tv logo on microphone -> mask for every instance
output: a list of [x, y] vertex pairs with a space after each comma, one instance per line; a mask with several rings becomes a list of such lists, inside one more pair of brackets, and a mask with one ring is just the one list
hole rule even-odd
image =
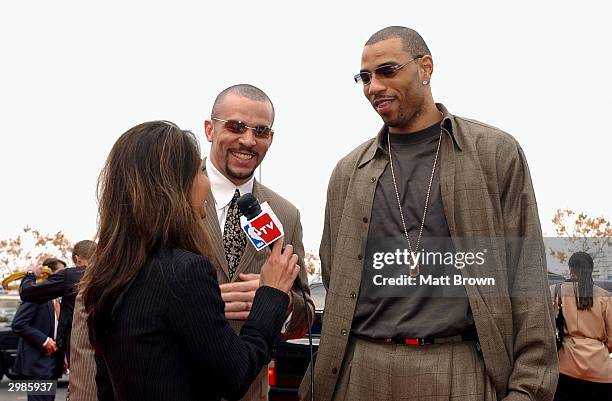
[[276, 216], [272, 211], [268, 203], [264, 201], [261, 205], [262, 212], [257, 216], [251, 220], [247, 220], [244, 216], [240, 217], [242, 227], [247, 237], [253, 245], [258, 251], [264, 248], [283, 236], [283, 230], [282, 225]]

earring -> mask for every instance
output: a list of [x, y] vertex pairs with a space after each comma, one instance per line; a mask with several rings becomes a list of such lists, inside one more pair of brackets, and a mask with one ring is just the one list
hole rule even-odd
[[426, 80], [422, 81], [423, 86], [424, 85], [427, 85], [429, 83], [427, 82], [429, 81]]

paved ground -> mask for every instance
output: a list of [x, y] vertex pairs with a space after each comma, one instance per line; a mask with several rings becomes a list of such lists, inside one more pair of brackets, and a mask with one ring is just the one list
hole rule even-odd
[[[0, 401], [23, 401], [27, 400], [27, 394], [22, 392], [14, 393], [8, 391], [9, 387], [8, 383], [11, 382], [5, 376], [0, 383]], [[60, 380], [55, 399], [57, 401], [64, 401], [66, 397], [67, 380]]]

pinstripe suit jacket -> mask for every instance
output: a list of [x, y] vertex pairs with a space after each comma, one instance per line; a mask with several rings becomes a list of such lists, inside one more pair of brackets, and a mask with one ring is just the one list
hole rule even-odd
[[[96, 373], [93, 351], [89, 343], [87, 331], [86, 318], [81, 296], [79, 295], [75, 306], [71, 351], [70, 395], [71, 401], [96, 401], [95, 373]], [[293, 244], [295, 252], [299, 257], [299, 263], [301, 267], [300, 277], [305, 286], [308, 281], [304, 265], [304, 249], [302, 241], [302, 230], [299, 211], [289, 202], [259, 182], [255, 181], [252, 193], [261, 202], [267, 201], [282, 223], [285, 234], [284, 244]], [[210, 193], [206, 206], [206, 217], [204, 221], [205, 228], [210, 238], [213, 257], [216, 261], [217, 280], [220, 284], [230, 282], [227, 263], [224, 254], [222, 236], [216, 213], [214, 199]], [[301, 337], [307, 331], [307, 320], [304, 302], [300, 292], [292, 289], [294, 304], [291, 319], [283, 335], [288, 338]], [[240, 273], [259, 273], [265, 260], [265, 252], [258, 252], [248, 244], [237, 268], [233, 281], [237, 280]], [[262, 371], [242, 400], [247, 401], [266, 400], [269, 388], [266, 366]], [[242, 321], [230, 321], [231, 325], [238, 333], [242, 325]], [[307, 296], [311, 316], [314, 316], [314, 302]], [[310, 291], [305, 287], [307, 295]]]
[[[451, 115], [441, 103], [437, 106], [443, 114], [440, 161], [440, 182], [443, 207], [456, 251], [469, 250], [474, 238], [494, 239], [521, 238], [526, 239], [496, 246], [498, 240], [489, 242], [485, 275], [496, 279], [495, 289], [479, 285], [467, 285], [466, 289], [481, 345], [487, 373], [495, 387], [498, 399], [511, 400], [552, 400], [558, 375], [558, 364], [554, 339], [550, 295], [547, 290], [545, 254], [535, 198], [528, 167], [521, 148], [513, 137], [497, 129], [478, 122]], [[324, 228], [320, 251], [323, 279], [327, 292], [321, 341], [315, 365], [315, 400], [327, 401], [332, 399], [343, 361], [359, 292], [368, 230], [374, 196], [378, 179], [388, 165], [388, 156], [382, 143], [388, 129], [384, 126], [378, 136], [359, 146], [337, 164], [329, 182]], [[483, 269], [467, 266], [460, 273], [465, 278], [483, 276]], [[308, 372], [301, 386], [300, 397], [307, 401], [309, 377]]]

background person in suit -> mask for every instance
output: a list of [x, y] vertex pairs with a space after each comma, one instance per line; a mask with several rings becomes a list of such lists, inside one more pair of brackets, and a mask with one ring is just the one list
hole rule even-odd
[[210, 190], [195, 136], [166, 121], [154, 121], [135, 126], [122, 135], [113, 146], [100, 178], [98, 244], [93, 264], [86, 273], [82, 283], [83, 300], [88, 317], [87, 324], [90, 341], [109, 369], [115, 399], [119, 401], [200, 400], [239, 399], [269, 359], [274, 338], [279, 334], [289, 302], [288, 293], [299, 272], [298, 257], [289, 243], [282, 252], [282, 240], [276, 244], [261, 270], [260, 287], [256, 290], [251, 313], [238, 336], [231, 328], [224, 314], [224, 304], [209, 256], [210, 244], [201, 221], [206, 216], [204, 204]]
[[84, 240], [76, 243], [73, 249], [72, 258], [75, 267], [64, 269], [56, 274], [52, 275], [46, 280], [36, 284], [36, 277], [40, 272], [40, 266], [27, 273], [22, 280], [20, 287], [20, 296], [23, 302], [43, 303], [61, 297], [61, 306], [58, 326], [57, 345], [66, 356], [68, 364], [70, 363], [70, 341], [74, 308], [78, 282], [80, 281], [92, 255], [95, 249], [95, 242], [88, 240]]
[[[20, 337], [13, 370], [25, 379], [30, 380], [41, 380], [56, 379], [62, 376], [63, 370], [63, 352], [59, 351], [55, 341], [58, 316], [58, 309], [56, 310], [54, 300], [40, 304], [24, 302], [20, 305], [14, 317], [11, 327], [14, 333]], [[50, 258], [43, 261], [42, 265], [48, 267], [55, 273], [66, 267], [66, 263], [58, 259]], [[55, 395], [28, 395], [28, 401], [50, 401], [55, 399]]]
[[[453, 115], [442, 105], [434, 102], [430, 84], [433, 72], [433, 58], [423, 38], [414, 30], [403, 27], [388, 27], [373, 34], [363, 48], [360, 72], [354, 78], [363, 88], [363, 93], [385, 123], [377, 136], [361, 145], [338, 162], [329, 182], [320, 254], [323, 282], [328, 289], [319, 350], [314, 367], [317, 401], [339, 400], [496, 400], [552, 400], [558, 372], [550, 297], [548, 292], [544, 250], [535, 197], [525, 157], [517, 141], [508, 134], [485, 124]], [[460, 278], [460, 285], [431, 285], [399, 286], [400, 296], [392, 284], [375, 288], [373, 256], [396, 250], [423, 254], [431, 251], [458, 256], [477, 251], [485, 253], [482, 264], [471, 263], [459, 268], [445, 262], [437, 266], [394, 263], [379, 274], [399, 271], [419, 279], [446, 270]], [[301, 384], [301, 399], [308, 400], [309, 371]], [[463, 285], [463, 279], [478, 279], [480, 283]], [[470, 57], [468, 62], [477, 62], [478, 56]]]
[[[205, 204], [207, 217], [204, 221], [204, 226], [211, 243], [211, 251], [218, 262], [215, 267], [225, 306], [226, 316], [235, 332], [239, 332], [252, 307], [253, 298], [259, 283], [259, 273], [265, 261], [265, 252], [257, 252], [246, 240], [236, 226], [228, 223], [236, 222], [236, 190], [241, 195], [250, 191], [261, 202], [267, 201], [282, 223], [285, 231], [285, 242], [293, 245], [294, 252], [299, 256], [300, 276], [307, 295], [307, 306], [313, 322], [314, 305], [309, 296], [308, 282], [303, 260], [304, 252], [299, 211], [292, 204], [270, 189], [255, 180], [254, 171], [260, 165], [272, 143], [274, 134], [271, 128], [274, 120], [274, 108], [268, 96], [258, 88], [247, 84], [239, 84], [225, 89], [216, 97], [211, 114], [211, 118], [205, 121], [206, 138], [211, 144], [210, 157], [206, 159], [204, 167], [211, 183], [211, 191]], [[72, 343], [74, 368], [70, 378], [71, 398], [77, 401], [96, 401], [96, 393], [99, 399], [109, 399], [112, 389], [108, 383], [96, 390], [95, 383], [96, 369], [91, 348], [87, 341], [84, 311], [78, 298], [74, 326], [75, 337]], [[294, 287], [290, 293], [290, 303], [286, 311], [288, 316], [282, 334], [289, 338], [301, 337], [307, 330], [306, 308], [300, 292]], [[269, 389], [267, 366], [264, 366], [242, 400], [247, 401], [267, 400]], [[99, 378], [98, 384], [105, 382]]]
[[[563, 345], [559, 352], [559, 380], [555, 395], [554, 401], [607, 401], [612, 400], [612, 360], [609, 355], [612, 351], [612, 294], [593, 283], [592, 275], [594, 266], [592, 257], [587, 252], [575, 252], [568, 261], [571, 278], [558, 286], [562, 301], [562, 311], [565, 322], [564, 330]], [[556, 285], [552, 285], [550, 293], [555, 294]], [[556, 313], [558, 314], [558, 302], [555, 302]]]

